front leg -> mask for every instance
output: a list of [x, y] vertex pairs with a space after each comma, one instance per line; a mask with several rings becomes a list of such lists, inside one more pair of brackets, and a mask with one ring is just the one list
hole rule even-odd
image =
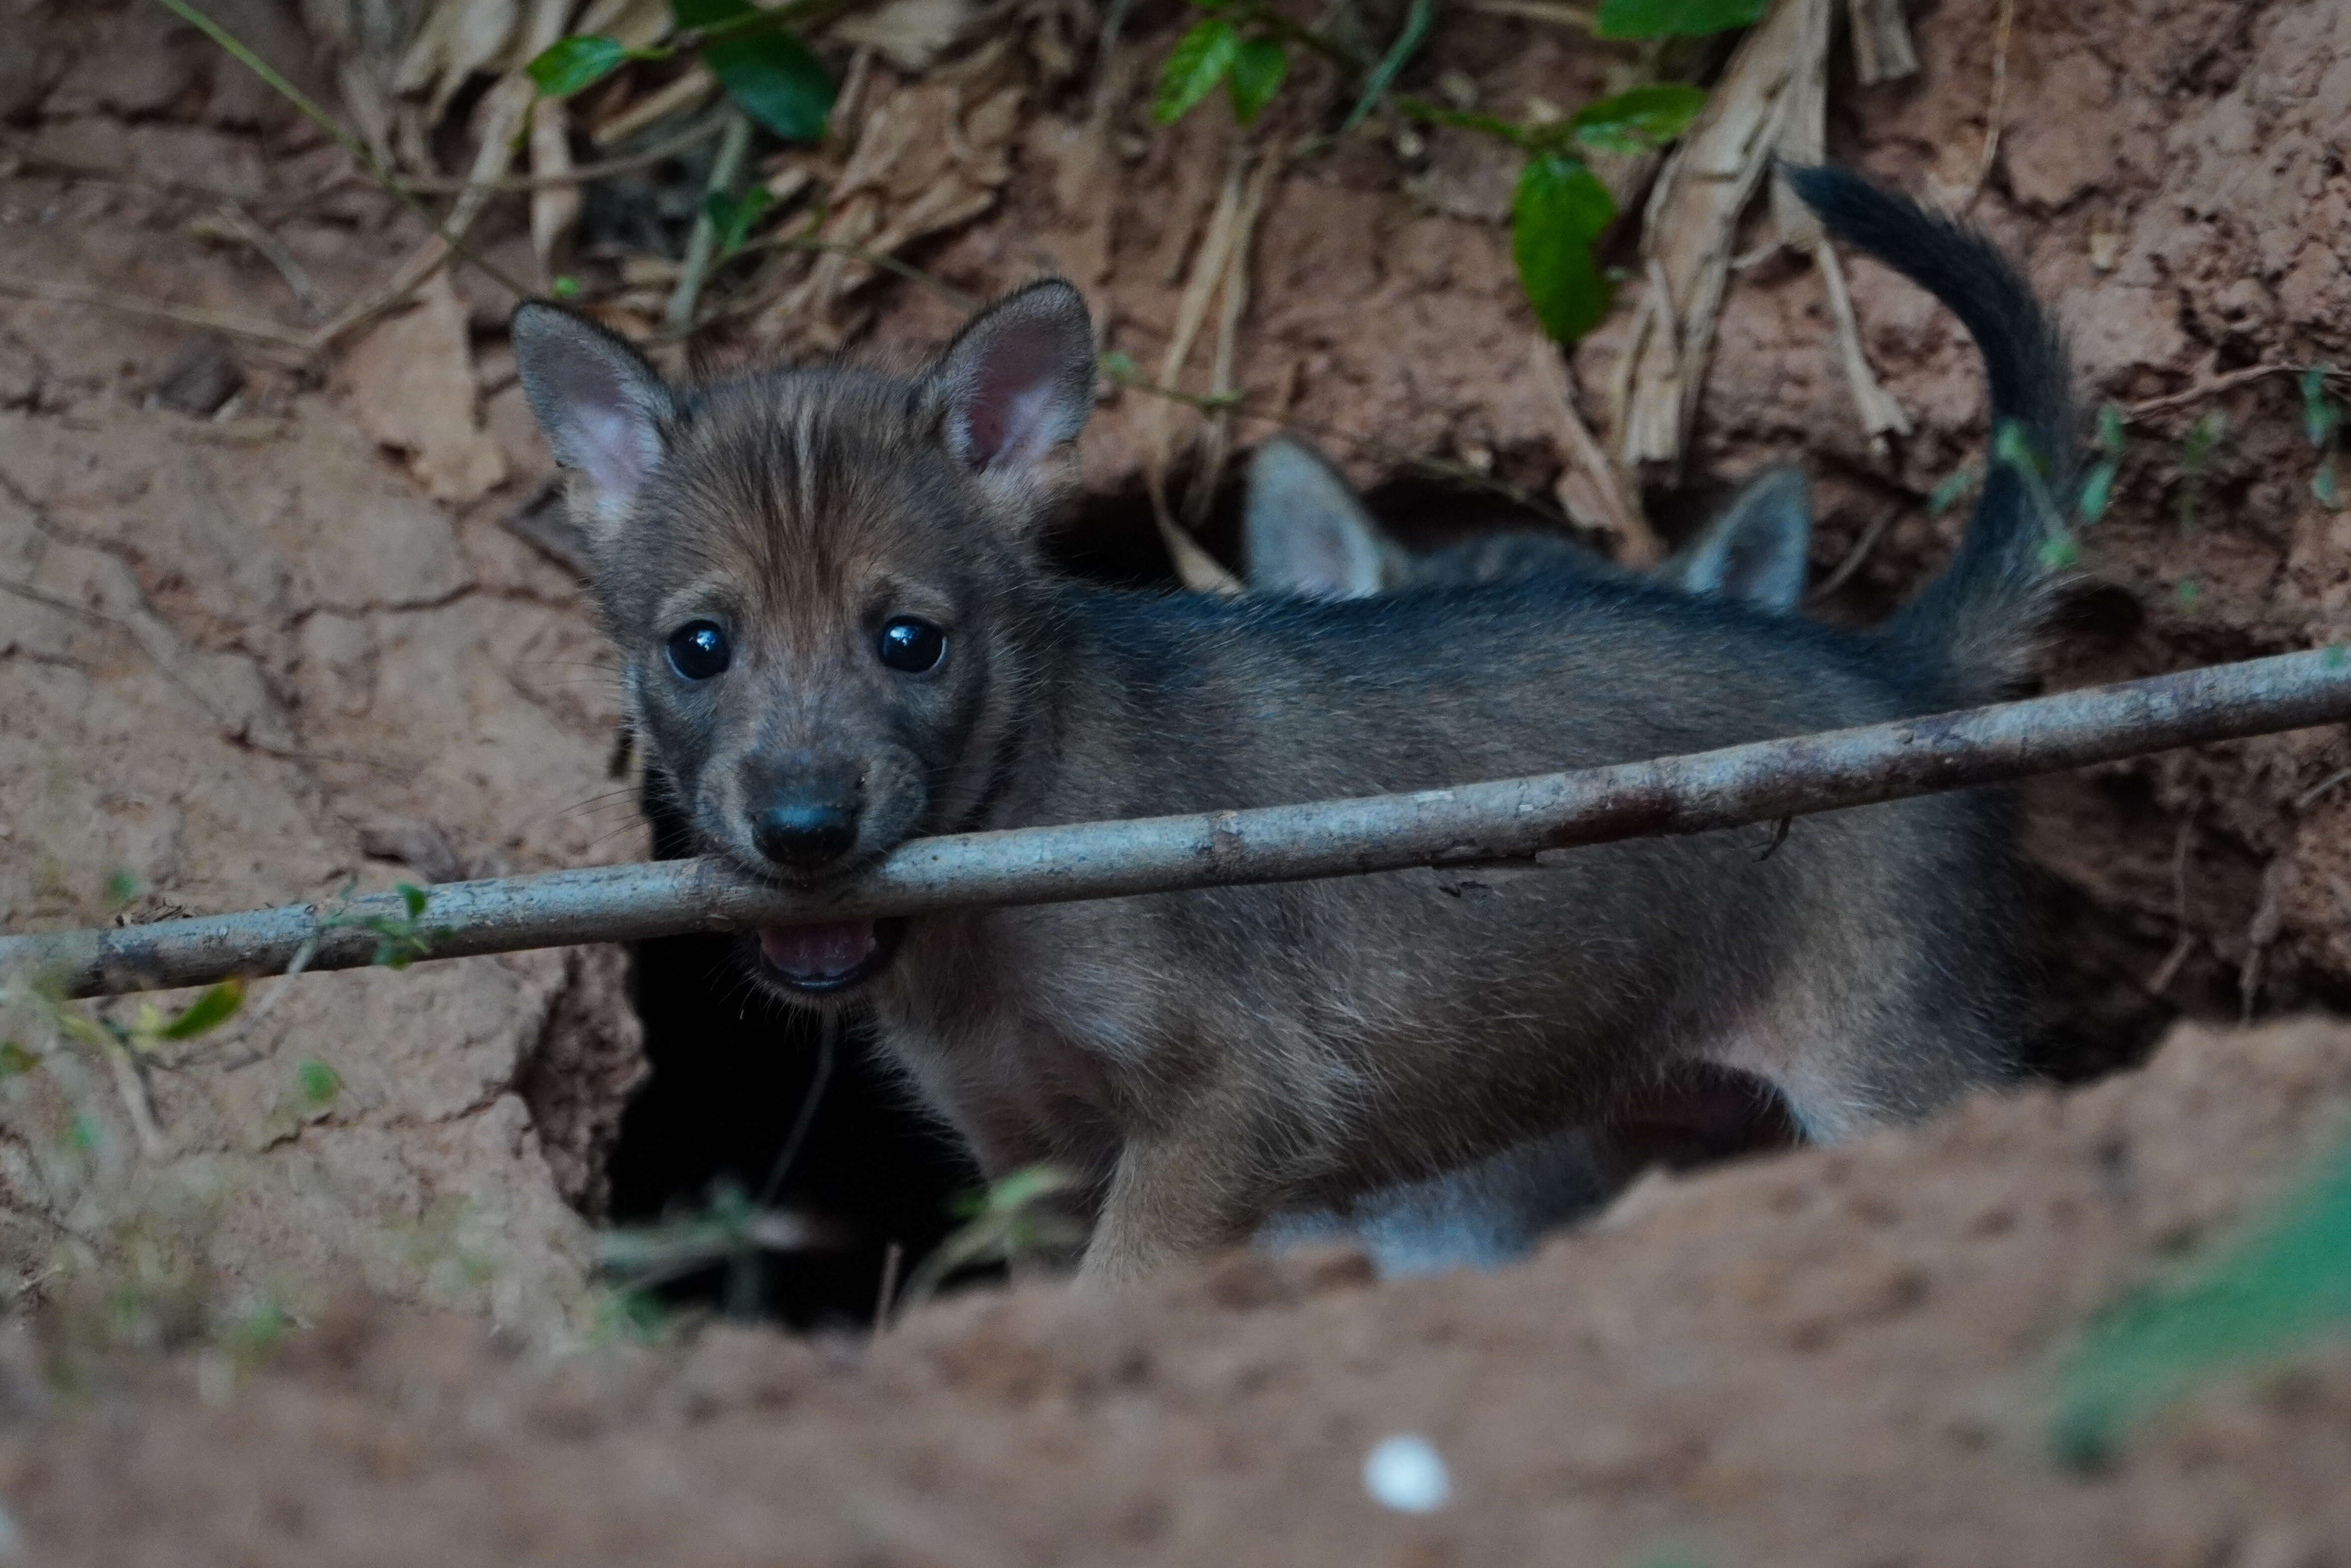
[[1119, 1155], [1079, 1272], [1081, 1280], [1094, 1284], [1127, 1283], [1171, 1262], [1202, 1256], [1245, 1242], [1277, 1208], [1283, 1184], [1251, 1153], [1267, 1146], [1243, 1117], [1196, 1113], [1180, 1123], [1128, 1139]]

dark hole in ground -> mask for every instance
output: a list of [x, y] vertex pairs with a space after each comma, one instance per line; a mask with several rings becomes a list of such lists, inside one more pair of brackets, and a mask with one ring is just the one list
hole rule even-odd
[[[638, 1225], [706, 1205], [717, 1182], [757, 1195], [765, 1188], [817, 1074], [819, 1023], [753, 992], [742, 977], [731, 938], [685, 937], [640, 944], [634, 958], [634, 999], [644, 1022], [653, 1076], [628, 1109], [611, 1166], [613, 1220]], [[979, 1185], [979, 1173], [951, 1136], [919, 1110], [853, 1022], [842, 1030], [830, 1079], [780, 1188], [780, 1206], [826, 1219], [841, 1232], [842, 1244], [830, 1251], [763, 1254], [756, 1280], [760, 1310], [797, 1328], [871, 1323], [889, 1244], [903, 1248], [900, 1279], [952, 1230], [951, 1202]], [[2034, 1027], [2026, 1059], [2035, 1075], [2073, 1082], [2135, 1064], [2179, 1010], [2214, 1012], [2231, 1003], [2209, 963], [2182, 975], [2170, 1000], [2147, 991], [2166, 932], [2112, 929], [2085, 896], [2044, 871], [2029, 876]], [[1631, 1158], [1684, 1168], [1787, 1145], [1793, 1132], [1775, 1100], [1700, 1082], [1660, 1119], [1656, 1104], [1630, 1107], [1624, 1133]], [[1138, 493], [1093, 497], [1050, 542], [1059, 565], [1093, 579], [1144, 588], [1172, 581], [1146, 499]], [[1398, 537], [1417, 547], [1441, 545], [1476, 529], [1556, 526], [1551, 518], [1497, 496], [1408, 477], [1374, 488], [1366, 502]], [[1198, 535], [1228, 562], [1238, 535], [1239, 484], [1223, 484]], [[2156, 830], [2128, 807], [2129, 784], [2108, 781], [2090, 810], [2113, 834]], [[671, 1303], [722, 1304], [727, 1298], [726, 1271], [715, 1265], [663, 1288]], [[651, 789], [643, 804], [662, 857], [692, 853], [683, 820]], [[2116, 607], [2093, 598], [2082, 610], [2091, 627], [2116, 618]], [[1679, 508], [1671, 523], [1693, 525], [1707, 511]]]
[[[611, 1167], [612, 1220], [641, 1226], [706, 1207], [722, 1182], [755, 1197], [765, 1191], [818, 1075], [820, 1022], [753, 991], [744, 977], [733, 937], [686, 936], [638, 943], [632, 958], [632, 997], [643, 1022], [651, 1076], [626, 1110]], [[849, 1022], [837, 1036], [832, 1070], [777, 1191], [777, 1207], [820, 1218], [841, 1232], [840, 1245], [818, 1251], [760, 1253], [752, 1294], [763, 1312], [801, 1329], [871, 1323], [891, 1242], [900, 1245], [908, 1266], [948, 1233], [953, 1197], [979, 1184], [978, 1171], [951, 1135], [924, 1116], [875, 1056], [862, 1025]], [[649, 782], [643, 802], [661, 859], [695, 853], [684, 818]], [[670, 1304], [723, 1304], [731, 1285], [726, 1266], [714, 1264], [671, 1282], [659, 1293]]]

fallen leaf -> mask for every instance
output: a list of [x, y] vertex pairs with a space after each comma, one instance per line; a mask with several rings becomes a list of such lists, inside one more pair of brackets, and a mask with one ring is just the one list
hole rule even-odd
[[872, 47], [892, 65], [909, 75], [924, 73], [972, 29], [981, 12], [973, 0], [889, 0], [884, 4], [844, 16], [831, 28], [831, 37], [852, 45]]
[[401, 59], [392, 84], [401, 94], [428, 94], [427, 121], [436, 122], [472, 73], [489, 67], [506, 53], [521, 18], [517, 0], [438, 0], [418, 28], [413, 42]]
[[508, 472], [502, 453], [476, 418], [477, 383], [470, 355], [464, 309], [444, 269], [418, 287], [413, 307], [381, 323], [353, 346], [340, 369], [355, 421], [374, 441], [406, 454], [419, 481], [434, 499], [459, 504], [472, 502], [504, 482]]

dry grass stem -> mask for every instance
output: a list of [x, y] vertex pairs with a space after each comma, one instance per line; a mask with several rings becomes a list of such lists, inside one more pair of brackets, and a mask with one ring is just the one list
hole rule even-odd
[[2127, 406], [2124, 410], [2126, 421], [2142, 422], [2157, 415], [2193, 406], [2220, 394], [2274, 375], [2297, 373], [2297, 367], [2271, 361], [2216, 375], [2179, 391], [2150, 398]]
[[1835, 329], [1840, 362], [1853, 394], [1862, 426], [1883, 456], [1886, 435], [1909, 435], [1913, 426], [1902, 406], [1885, 389], [1868, 363], [1840, 257], [1824, 238], [1813, 249]]
[[1827, 576], [1805, 595], [1808, 603], [1820, 603], [1829, 598], [1860, 569], [1889, 524], [1892, 514], [1882, 513], [1868, 524], [1855, 544]]
[[1642, 296], [1614, 385], [1619, 454], [1628, 468], [1650, 462], [1678, 465], [1695, 413], [1728, 276], [1737, 223], [1763, 180], [1770, 158], [1778, 149], [1792, 90], [1825, 48], [1827, 0], [1782, 0], [1740, 43], [1698, 119], [1668, 157], [1653, 186], [1644, 218], [1642, 250], [1652, 285]]
[[2172, 891], [2172, 917], [2179, 932], [2173, 947], [2147, 983], [2149, 993], [2158, 996], [2165, 992], [2200, 940], [2189, 925], [2188, 867], [2196, 830], [2196, 818], [2192, 814], [2183, 819], [2176, 836], [2171, 871]]
[[1565, 362], [1558, 347], [1540, 332], [1530, 339], [1534, 369], [1556, 411], [1565, 467], [1555, 493], [1572, 521], [1611, 535], [1616, 543], [1615, 558], [1623, 565], [1646, 568], [1664, 557], [1664, 545], [1643, 513], [1635, 487], [1591, 431], [1575, 409]]
[[[671, 332], [682, 334], [691, 330], [701, 289], [716, 253], [716, 227], [706, 206], [696, 214], [690, 235], [687, 251], [665, 311], [664, 323]], [[708, 195], [729, 196], [740, 175], [748, 149], [751, 129], [749, 119], [739, 109], [730, 109], [705, 188]]]
[[1467, 10], [1555, 25], [1589, 34], [1593, 29], [1595, 15], [1593, 7], [1564, 3], [1561, 0], [1468, 0]]
[[1869, 86], [1905, 78], [1917, 73], [1920, 67], [1907, 20], [1904, 0], [1850, 0], [1849, 12], [1856, 74], [1862, 85]]
[[1246, 188], [1235, 219], [1221, 280], [1217, 333], [1213, 346], [1208, 395], [1217, 405], [1207, 410], [1199, 443], [1200, 458], [1186, 496], [1186, 524], [1196, 530], [1206, 520], [1218, 479], [1228, 456], [1233, 412], [1228, 400], [1237, 393], [1234, 374], [1239, 328], [1246, 313], [1250, 289], [1250, 260], [1257, 224], [1268, 192], [1282, 164], [1281, 151], [1276, 147], [1266, 150]]
[[698, 62], [675, 80], [636, 101], [589, 130], [590, 140], [598, 147], [609, 147], [624, 140], [672, 114], [697, 109], [716, 94], [718, 84], [716, 77]]
[[139, 298], [92, 286], [0, 274], [0, 292], [59, 303], [78, 304], [208, 329], [288, 351], [298, 358], [308, 357], [315, 335], [246, 317], [201, 307]]
[[[1245, 162], [1237, 156], [1226, 177], [1194, 257], [1167, 348], [1162, 358], [1158, 385], [1180, 391], [1182, 373], [1226, 272], [1249, 183]], [[1144, 472], [1156, 525], [1182, 583], [1196, 591], [1238, 594], [1241, 584], [1199, 545], [1174, 516], [1165, 495], [1165, 473], [1174, 458], [1182, 405], [1177, 398], [1162, 402], [1149, 436]]]
[[1962, 213], [1971, 209], [1995, 165], [2006, 111], [2009, 59], [2016, 15], [2016, 0], [2000, 0], [1994, 25], [1991, 85], [1987, 107], [1984, 141], [1970, 184], [1958, 208]]
[[584, 184], [610, 176], [632, 172], [655, 165], [712, 139], [720, 129], [716, 121], [711, 120], [695, 124], [638, 152], [573, 166], [561, 173], [506, 176], [485, 184], [461, 177], [407, 178], [403, 182], [409, 190], [419, 194], [453, 195], [482, 189], [495, 193], [526, 193], [554, 187]]
[[222, 202], [215, 209], [216, 218], [226, 233], [254, 250], [275, 269], [306, 311], [315, 317], [325, 313], [313, 280], [281, 241], [235, 202]]

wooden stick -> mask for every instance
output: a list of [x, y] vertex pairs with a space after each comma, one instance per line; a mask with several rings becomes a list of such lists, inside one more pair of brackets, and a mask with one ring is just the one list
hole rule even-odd
[[[914, 840], [844, 887], [810, 892], [758, 882], [715, 857], [597, 867], [436, 886], [416, 923], [434, 959], [579, 943], [993, 906], [1044, 903], [1400, 870], [1550, 864], [1554, 851], [1638, 836], [1699, 833], [2007, 780], [2192, 744], [2351, 720], [2351, 654], [2333, 647], [1981, 708], [1673, 757], [1410, 794], [1128, 821], [1039, 827]], [[371, 964], [380, 935], [354, 922], [405, 920], [397, 895], [371, 895], [334, 909], [316, 904], [140, 926], [0, 938], [0, 973], [34, 977], [70, 997], [167, 988], [283, 971], [308, 944], [310, 971]]]

